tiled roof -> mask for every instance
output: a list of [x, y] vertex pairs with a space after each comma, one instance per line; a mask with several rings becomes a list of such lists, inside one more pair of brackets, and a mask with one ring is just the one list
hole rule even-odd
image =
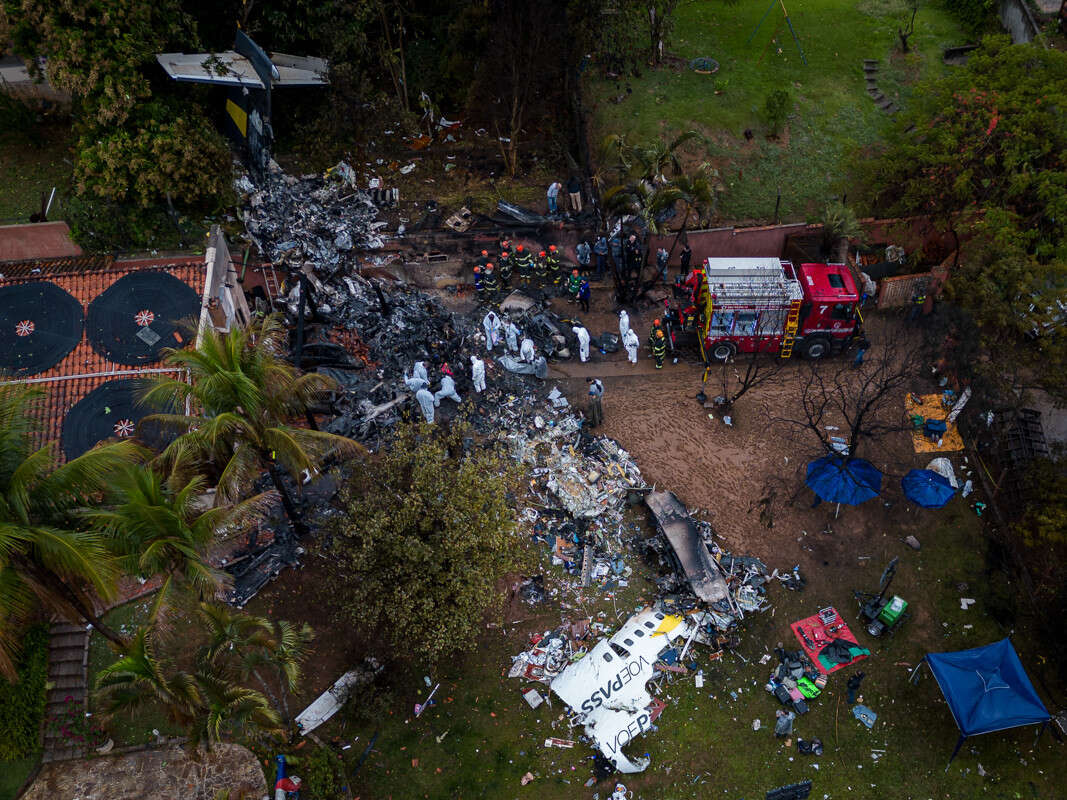
[[[84, 314], [94, 299], [125, 275], [147, 269], [158, 269], [171, 274], [191, 287], [198, 295], [202, 295], [206, 270], [201, 256], [187, 258], [126, 261], [112, 261], [108, 258], [84, 257], [6, 263], [0, 266], [0, 287], [31, 281], [47, 280], [67, 291], [82, 304]], [[41, 373], [22, 378], [17, 381], [41, 386], [47, 393], [41, 412], [44, 440], [59, 440], [64, 418], [71, 408], [88, 393], [108, 380], [170, 371], [161, 363], [138, 367], [115, 364], [92, 348], [83, 330], [81, 341], [59, 364]]]

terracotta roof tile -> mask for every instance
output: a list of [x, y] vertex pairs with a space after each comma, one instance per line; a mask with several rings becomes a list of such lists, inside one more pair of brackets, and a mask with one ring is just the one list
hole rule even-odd
[[[167, 272], [190, 286], [198, 295], [202, 296], [206, 274], [202, 256], [176, 259], [145, 259], [133, 261], [112, 261], [108, 258], [77, 257], [0, 264], [0, 287], [33, 281], [47, 280], [67, 291], [82, 304], [84, 315], [93, 300], [119, 279], [131, 273], [151, 269]], [[139, 367], [115, 364], [93, 349], [84, 330], [81, 339], [72, 351], [57, 365], [43, 372], [22, 378], [18, 382], [40, 385], [46, 392], [46, 399], [40, 411], [44, 441], [60, 439], [63, 421], [70, 409], [89, 392], [109, 380], [170, 371], [161, 362]]]

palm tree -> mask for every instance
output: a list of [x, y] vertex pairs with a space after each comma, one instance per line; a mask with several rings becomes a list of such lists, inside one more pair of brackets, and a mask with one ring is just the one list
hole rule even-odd
[[152, 642], [152, 627], [140, 628], [123, 657], [98, 673], [97, 686], [107, 716], [149, 705], [158, 706], [170, 721], [186, 731], [193, 746], [203, 745], [208, 751], [228, 733], [241, 734], [251, 731], [278, 732], [281, 727], [278, 716], [263, 695], [232, 680], [229, 672], [206, 658], [202, 651], [198, 656], [195, 670], [191, 673], [172, 669], [174, 665], [157, 657]]
[[684, 172], [673, 178], [671, 184], [678, 193], [679, 199], [683, 206], [682, 223], [672, 244], [670, 253], [672, 253], [679, 240], [686, 231], [691, 214], [696, 212], [698, 224], [703, 224], [708, 216], [712, 215], [716, 202], [714, 179], [718, 174], [714, 167], [706, 162], [691, 172]]
[[863, 238], [864, 232], [862, 225], [858, 221], [855, 211], [849, 207], [841, 200], [834, 200], [827, 203], [823, 217], [823, 246], [828, 252], [831, 259], [836, 263], [845, 263], [847, 259], [848, 248], [850, 240]]
[[154, 622], [182, 596], [210, 597], [229, 582], [229, 575], [211, 566], [207, 558], [208, 550], [219, 533], [262, 513], [272, 493], [257, 495], [235, 506], [207, 507], [202, 498], [207, 486], [206, 478], [197, 475], [183, 485], [178, 481], [167, 481], [152, 468], [128, 468], [118, 471], [112, 489], [112, 505], [108, 508], [86, 510], [82, 512], [92, 525], [109, 539], [125, 573], [144, 576], [161, 575], [164, 580], [155, 598], [150, 619]]
[[[213, 661], [229, 657], [233, 659], [241, 675], [254, 677], [275, 706], [283, 711], [286, 721], [291, 718], [288, 703], [288, 693], [297, 688], [314, 633], [308, 623], [298, 626], [284, 620], [273, 621], [244, 613], [223, 605], [200, 603], [201, 616], [209, 637], [205, 655]], [[259, 670], [263, 665], [274, 669], [281, 692], [280, 704]]]
[[335, 387], [333, 380], [316, 373], [301, 374], [281, 357], [287, 334], [280, 316], [272, 314], [245, 328], [235, 328], [226, 333], [206, 329], [194, 349], [169, 350], [164, 354], [168, 364], [184, 369], [190, 381], [161, 376], [149, 387], [144, 398], [147, 403], [191, 410], [192, 414], [159, 414], [151, 416], [166, 429], [182, 434], [160, 454], [160, 463], [172, 469], [197, 469], [210, 464], [217, 470], [217, 503], [235, 504], [265, 467], [299, 536], [308, 533], [283, 478], [283, 469], [298, 481], [303, 472], [313, 472], [328, 454], [351, 455], [364, 451], [358, 443], [341, 436], [292, 426], [289, 421], [302, 416], [322, 393]]
[[175, 672], [168, 676], [164, 662], [157, 658], [151, 637], [151, 627], [143, 627], [138, 630], [121, 658], [98, 673], [96, 685], [106, 716], [121, 711], [135, 710], [145, 705], [152, 705], [161, 709], [169, 721], [181, 728], [191, 728], [203, 703], [196, 680], [186, 672]]
[[13, 658], [18, 649], [17, 633], [40, 604], [72, 621], [87, 621], [108, 639], [121, 646], [125, 639], [102, 623], [94, 609], [94, 597], [111, 598], [118, 567], [103, 536], [96, 532], [76, 528], [74, 511], [102, 492], [116, 469], [135, 460], [141, 451], [132, 440], [101, 446], [59, 466], [54, 442], [36, 449], [35, 442], [39, 429], [34, 406], [44, 396], [40, 390], [22, 385], [0, 384], [0, 674], [14, 675]]
[[231, 729], [238, 736], [254, 730], [277, 734], [282, 728], [278, 715], [265, 696], [255, 690], [247, 688], [227, 679], [224, 675], [206, 670], [198, 670], [194, 675], [203, 700], [190, 731], [191, 742], [195, 745], [203, 743], [208, 751], [214, 743], [222, 741], [226, 732]]

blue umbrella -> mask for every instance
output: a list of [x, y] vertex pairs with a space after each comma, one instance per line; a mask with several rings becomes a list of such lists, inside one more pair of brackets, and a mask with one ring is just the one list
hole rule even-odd
[[847, 460], [836, 454], [830, 454], [808, 464], [806, 483], [815, 493], [819, 499], [840, 504], [857, 505], [877, 496], [880, 490], [882, 475], [870, 462], [860, 459], [851, 459]]
[[955, 490], [948, 479], [933, 470], [923, 469], [913, 469], [907, 473], [901, 481], [905, 496], [911, 501], [924, 508], [940, 508], [947, 504], [955, 494]]

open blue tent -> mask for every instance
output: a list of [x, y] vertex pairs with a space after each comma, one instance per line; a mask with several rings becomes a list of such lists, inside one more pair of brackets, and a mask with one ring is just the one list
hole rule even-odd
[[1052, 717], [1038, 696], [1010, 640], [1006, 638], [998, 642], [981, 647], [956, 652], [927, 654], [914, 671], [912, 681], [917, 680], [919, 667], [926, 663], [936, 679], [960, 730], [960, 736], [950, 761], [955, 758], [966, 737], [1042, 722], [1042, 731]]
[[806, 485], [813, 490], [819, 499], [840, 504], [858, 505], [878, 495], [881, 487], [882, 474], [869, 462], [862, 459], [846, 459], [836, 454], [831, 454], [809, 463], [807, 470]]
[[901, 482], [906, 497], [911, 501], [924, 508], [940, 508], [947, 504], [955, 494], [955, 490], [948, 479], [933, 470], [925, 469], [913, 469], [906, 474]]

